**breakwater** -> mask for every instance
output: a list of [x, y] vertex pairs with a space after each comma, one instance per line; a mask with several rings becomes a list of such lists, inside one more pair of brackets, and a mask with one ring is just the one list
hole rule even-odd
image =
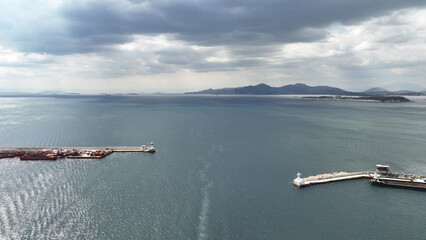
[[109, 155], [114, 152], [138, 152], [153, 153], [156, 151], [152, 143], [150, 146], [143, 145], [141, 146], [124, 146], [102, 147], [0, 147], [0, 158], [11, 158], [18, 157], [22, 160], [56, 160], [59, 158], [67, 158], [74, 159], [78, 158], [83, 159], [83, 158], [96, 159], [103, 158]]
[[297, 172], [297, 177], [293, 180], [293, 184], [296, 186], [300, 187], [304, 187], [316, 184], [319, 184], [332, 182], [348, 180], [363, 178], [371, 178], [371, 175], [375, 173], [371, 171], [364, 171], [360, 172], [336, 172], [316, 175], [314, 176], [310, 176], [305, 178], [301, 178], [301, 174]]
[[143, 146], [117, 146], [95, 147], [63, 147], [65, 146], [57, 147], [52, 147], [46, 146], [48, 147], [0, 147], [0, 152], [26, 151], [37, 151], [52, 150], [59, 149], [72, 151], [71, 150], [85, 151], [88, 150], [98, 150], [102, 151], [111, 150], [114, 152], [147, 152], [150, 150], [154, 150], [155, 152], [155, 148], [152, 146], [153, 145], [149, 146], [141, 145]]

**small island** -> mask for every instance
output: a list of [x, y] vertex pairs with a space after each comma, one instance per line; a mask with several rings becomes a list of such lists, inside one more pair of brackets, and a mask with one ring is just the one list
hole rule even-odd
[[355, 97], [349, 96], [343, 97], [339, 95], [335, 96], [313, 96], [301, 97], [307, 99], [328, 100], [339, 100], [360, 101], [370, 101], [386, 103], [396, 103], [411, 102], [410, 100], [404, 97], [400, 96], [363, 96]]

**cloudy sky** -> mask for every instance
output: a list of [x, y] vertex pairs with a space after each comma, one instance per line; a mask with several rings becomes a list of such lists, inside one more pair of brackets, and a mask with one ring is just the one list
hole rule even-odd
[[248, 0], [96, 0], [92, 1], [78, 0], [0, 0], [0, 90], [29, 91], [57, 90], [87, 92], [181, 92], [201, 90], [208, 88], [233, 87], [266, 83], [272, 86], [279, 86], [301, 82], [310, 85], [329, 85], [351, 90], [364, 90], [370, 87], [382, 86], [402, 88], [426, 87], [426, 1], [376, 0], [264, 0], [260, 1]]

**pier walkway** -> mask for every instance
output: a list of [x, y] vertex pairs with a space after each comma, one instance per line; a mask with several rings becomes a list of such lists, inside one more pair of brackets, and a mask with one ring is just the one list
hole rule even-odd
[[371, 171], [364, 171], [360, 172], [337, 172], [317, 175], [315, 176], [310, 176], [305, 178], [301, 178], [301, 174], [297, 172], [297, 178], [292, 181], [294, 185], [299, 187], [303, 187], [315, 184], [319, 184], [332, 182], [339, 181], [356, 179], [363, 178], [371, 178], [371, 175], [375, 173]]

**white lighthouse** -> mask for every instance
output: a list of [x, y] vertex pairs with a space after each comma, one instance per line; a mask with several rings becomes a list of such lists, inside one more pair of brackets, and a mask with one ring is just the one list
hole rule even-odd
[[305, 185], [305, 181], [302, 177], [301, 179], [301, 174], [299, 171], [297, 174], [297, 179], [296, 177], [293, 181], [293, 184], [299, 187], [303, 187]]

